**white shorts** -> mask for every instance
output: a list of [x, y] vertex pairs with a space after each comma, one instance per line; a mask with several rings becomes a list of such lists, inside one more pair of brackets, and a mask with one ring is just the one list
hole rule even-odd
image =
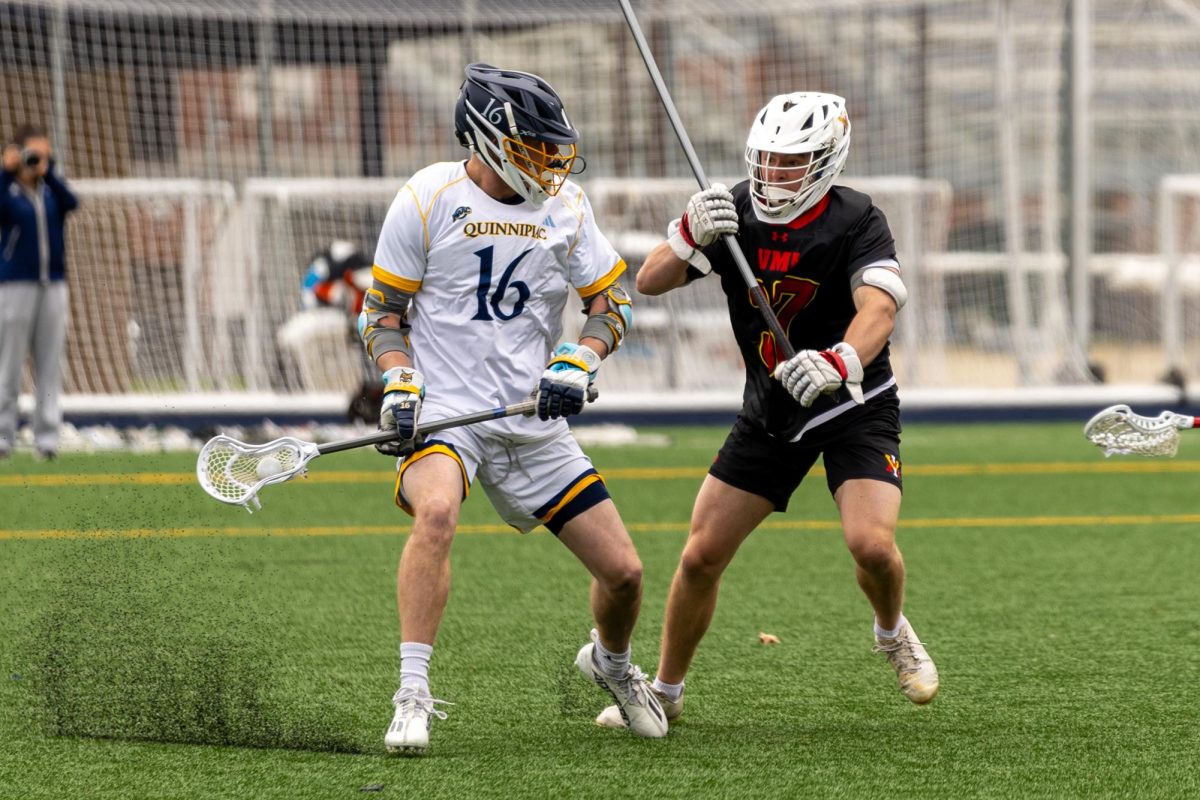
[[494, 507], [505, 522], [523, 533], [544, 524], [557, 534], [566, 521], [609, 497], [602, 478], [596, 471], [592, 463], [569, 432], [530, 441], [521, 441], [488, 433], [482, 426], [471, 427], [464, 426], [434, 433], [416, 453], [398, 462], [395, 502], [409, 514], [413, 513], [402, 491], [403, 476], [408, 466], [429, 454], [441, 453], [454, 459], [462, 469], [464, 501], [477, 477]]

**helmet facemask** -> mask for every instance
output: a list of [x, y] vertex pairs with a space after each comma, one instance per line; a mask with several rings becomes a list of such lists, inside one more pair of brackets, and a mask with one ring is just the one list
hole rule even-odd
[[533, 180], [548, 197], [556, 196], [570, 173], [576, 157], [576, 144], [555, 144], [533, 139], [503, 137], [503, 148], [507, 162], [521, 172], [527, 178]]
[[769, 216], [784, 216], [794, 212], [799, 215], [816, 203], [825, 192], [837, 172], [830, 167], [838, 155], [833, 147], [826, 147], [821, 152], [793, 154], [747, 148], [746, 161], [751, 180], [750, 191], [757, 205]]

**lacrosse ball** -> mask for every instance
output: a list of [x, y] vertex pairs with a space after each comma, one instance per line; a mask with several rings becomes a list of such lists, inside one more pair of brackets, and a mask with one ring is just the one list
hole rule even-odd
[[283, 471], [283, 467], [279, 460], [270, 457], [262, 460], [258, 463], [256, 470], [257, 476], [261, 479], [268, 478], [279, 474]]

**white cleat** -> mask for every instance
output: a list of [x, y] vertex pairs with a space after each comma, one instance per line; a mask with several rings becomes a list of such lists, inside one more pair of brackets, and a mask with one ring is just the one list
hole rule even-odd
[[896, 671], [901, 690], [909, 700], [916, 704], [926, 704], [933, 700], [939, 689], [939, 677], [936, 667], [913, 629], [906, 621], [895, 639], [884, 639], [876, 636], [874, 651], [884, 653]]
[[[650, 684], [649, 688], [651, 692], [658, 700], [663, 710], [668, 723], [673, 723], [681, 716], [683, 708], [683, 698], [682, 693], [678, 699], [673, 701], [669, 699]], [[623, 729], [628, 727], [617, 705], [611, 705], [602, 710], [595, 720], [597, 725], [604, 728]]]
[[616, 702], [616, 708], [625, 725], [636, 735], [646, 738], [661, 738], [666, 736], [668, 728], [667, 717], [658, 699], [650, 689], [648, 678], [637, 666], [630, 664], [624, 677], [614, 679], [606, 675], [595, 662], [594, 655], [598, 635], [594, 628], [591, 633], [592, 641], [580, 648], [575, 661], [576, 665], [583, 674], [611, 696]]
[[448, 714], [435, 708], [434, 703], [451, 705], [445, 701], [436, 699], [412, 686], [400, 688], [393, 697], [395, 712], [391, 723], [385, 735], [385, 746], [389, 752], [415, 756], [423, 755], [428, 747], [430, 726], [433, 717], [445, 720]]

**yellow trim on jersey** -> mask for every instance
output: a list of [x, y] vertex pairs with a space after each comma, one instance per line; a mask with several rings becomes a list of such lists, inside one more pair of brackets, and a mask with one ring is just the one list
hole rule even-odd
[[420, 280], [408, 279], [394, 274], [377, 264], [372, 267], [372, 278], [391, 287], [410, 294], [415, 294], [419, 289], [422, 283]]
[[434, 204], [442, 192], [454, 185], [465, 180], [468, 180], [469, 176], [464, 175], [444, 185], [435, 192], [432, 197], [426, 213], [422, 215], [424, 220], [427, 216], [428, 212], [432, 210]]
[[587, 286], [576, 289], [581, 298], [587, 299], [601, 292], [618, 279], [623, 272], [628, 268], [624, 259], [619, 258], [617, 262], [611, 270], [604, 276], [598, 280]]
[[581, 186], [575, 186], [578, 190], [576, 194], [573, 198], [565, 195], [563, 197], [564, 204], [568, 206], [575, 214], [581, 224], [584, 216], [583, 205], [579, 200], [585, 195]]
[[[407, 189], [412, 198], [422, 222], [424, 249], [427, 255], [430, 245], [430, 239], [428, 221], [429, 214], [441, 193], [450, 187], [468, 178], [467, 174], [445, 184], [435, 191], [427, 208], [423, 208], [416, 191], [410, 183], [406, 183], [400, 192]], [[382, 268], [375, 264], [372, 273], [373, 277], [388, 285], [409, 293], [415, 293], [420, 286], [421, 282], [403, 278], [387, 273], [387, 277], [381, 277]]]
[[456, 452], [451, 448], [444, 444], [437, 443], [418, 451], [403, 460], [397, 472], [394, 488], [394, 497], [396, 505], [411, 516], [415, 516], [414, 511], [410, 505], [402, 499], [401, 484], [403, 474], [412, 464], [424, 457], [436, 453], [446, 455], [453, 459], [459, 466], [463, 481], [463, 501], [468, 497], [470, 487], [465, 466]]
[[550, 522], [558, 512], [573, 500], [585, 489], [596, 482], [604, 483], [603, 479], [598, 473], [593, 473], [586, 476], [571, 488], [559, 503], [558, 503], [544, 515], [540, 519], [544, 524]]
[[[584, 224], [584, 217], [583, 204], [580, 202], [576, 203], [572, 203], [571, 199], [564, 196], [563, 199], [566, 206], [576, 214], [578, 223], [576, 232], [572, 239], [567, 252], [568, 259], [578, 243]], [[577, 187], [579, 190], [574, 200], [579, 201], [584, 195], [582, 187]]]
[[425, 212], [422, 208], [418, 197], [415, 190], [409, 183], [406, 183], [402, 190], [407, 189], [412, 196], [415, 205], [422, 221], [424, 248], [428, 253], [429, 245], [429, 237], [427, 220], [427, 216]]
[[428, 223], [429, 214], [441, 193], [458, 183], [469, 178], [469, 175], [464, 175], [445, 184], [434, 192], [427, 207], [423, 209], [415, 191], [410, 184], [406, 184], [405, 188], [408, 188], [413, 197], [415, 203], [419, 214], [422, 220], [424, 236], [424, 249], [428, 253], [430, 242]]

